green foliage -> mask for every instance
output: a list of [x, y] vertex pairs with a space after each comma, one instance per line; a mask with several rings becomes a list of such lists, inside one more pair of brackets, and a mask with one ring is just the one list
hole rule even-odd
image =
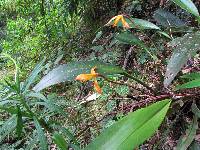
[[[5, 53], [11, 54], [17, 61], [21, 62], [20, 65], [22, 73], [23, 75], [27, 71], [32, 70], [32, 69], [36, 62], [40, 59], [39, 55], [46, 55], [47, 58], [55, 58], [60, 51], [64, 51], [66, 50], [64, 45], [68, 43], [70, 38], [76, 33], [77, 28], [80, 17], [74, 14], [72, 19], [67, 9], [68, 5], [66, 6], [67, 1], [41, 1], [43, 2], [35, 1], [20, 1], [18, 0], [14, 2], [8, 1], [3, 0], [0, 8], [4, 11], [3, 15], [7, 15], [8, 11], [10, 14], [6, 22], [6, 38], [1, 40], [3, 51]], [[68, 49], [67, 52], [72, 51]], [[75, 3], [72, 0], [71, 3]], [[10, 17], [13, 15], [15, 17]], [[26, 70], [23, 69], [26, 68]]]
[[177, 90], [191, 88], [200, 87], [200, 79], [195, 79], [197, 80], [193, 80], [184, 84], [180, 85], [177, 86], [176, 89]]
[[[27, 123], [34, 123], [37, 132], [36, 136], [39, 141], [33, 139], [33, 145], [39, 142], [40, 148], [44, 150], [48, 148], [48, 143], [46, 137], [46, 131], [47, 129], [50, 133], [54, 131], [50, 125], [47, 121], [52, 121], [49, 119], [52, 115], [61, 114], [65, 117], [67, 117], [66, 112], [64, 112], [60, 105], [56, 103], [55, 97], [51, 99], [50, 97], [45, 97], [43, 94], [34, 92], [30, 90], [30, 86], [34, 83], [35, 80], [44, 67], [44, 58], [33, 70], [33, 71], [25, 81], [26, 82], [21, 82], [18, 77], [19, 77], [19, 71], [16, 71], [16, 80], [12, 81], [6, 81], [3, 85], [2, 83], [3, 88], [1, 92], [0, 98], [0, 111], [9, 113], [14, 115], [1, 125], [0, 132], [0, 142], [2, 143], [7, 136], [12, 133], [16, 128], [16, 133], [19, 138], [25, 137], [24, 132], [29, 127]], [[43, 106], [42, 109], [36, 110], [37, 106]], [[10, 58], [12, 61], [12, 57], [7, 57]], [[35, 129], [32, 129], [33, 133]], [[13, 60], [15, 64], [16, 62]], [[17, 63], [16, 66], [17, 69]]]
[[[0, 86], [0, 149], [48, 149], [55, 145], [57, 149], [112, 149], [130, 149], [148, 146], [147, 149], [173, 149], [176, 145], [179, 137], [188, 123], [189, 118], [193, 121], [180, 139], [176, 149], [199, 149], [195, 139], [198, 124], [197, 119], [200, 115], [198, 97], [199, 99], [200, 74], [194, 71], [198, 69], [198, 57], [192, 58], [199, 49], [199, 28], [196, 20], [199, 21], [199, 12], [191, 0], [172, 1], [186, 11], [177, 8], [173, 3], [166, 1], [160, 1], [160, 5], [166, 4], [164, 10], [155, 8], [159, 5], [159, 1], [128, 1], [116, 0], [112, 1], [104, 0], [95, 1], [85, 0], [53, 0], [48, 1], [2, 0], [0, 4], [0, 51], [1, 55], [0, 60], [1, 69], [0, 74], [1, 81]], [[94, 66], [97, 74], [91, 80], [84, 84], [73, 82], [78, 75], [82, 74], [91, 75], [91, 70]], [[108, 18], [117, 14], [120, 9], [125, 13], [118, 16], [126, 18], [119, 20], [112, 19], [111, 27], [102, 26]], [[96, 78], [103, 94], [91, 92], [91, 86], [97, 88]], [[179, 77], [179, 73], [185, 64], [190, 73]], [[160, 127], [172, 102], [172, 108], [167, 116], [167, 122]], [[177, 75], [177, 79], [172, 88], [170, 85]], [[159, 127], [158, 136], [152, 136]], [[195, 20], [187, 13], [188, 12], [195, 16]], [[165, 59], [172, 53], [171, 59]], [[97, 34], [93, 37], [95, 30]], [[194, 91], [189, 88], [196, 88]], [[151, 23], [155, 21], [159, 24]], [[175, 14], [183, 19], [178, 18]], [[191, 65], [188, 60], [192, 61]], [[85, 31], [89, 36], [85, 35]], [[164, 79], [164, 87], [162, 83]], [[177, 94], [176, 90], [180, 90]]]
[[198, 10], [195, 5], [191, 0], [172, 0], [175, 4], [179, 6], [183, 9], [184, 9], [190, 13], [197, 17], [199, 17], [199, 13]]
[[33, 120], [34, 118], [34, 123], [37, 131], [39, 143], [40, 143], [40, 148], [43, 150], [47, 150], [48, 148], [47, 140], [44, 132], [38, 120], [36, 120], [38, 119], [34, 117]]
[[157, 59], [155, 55], [151, 54], [151, 53], [147, 47], [145, 45], [139, 38], [128, 32], [125, 32], [118, 34], [114, 37], [121, 42], [126, 44], [137, 45], [145, 50], [145, 52], [149, 54], [151, 57], [152, 58], [155, 60]]
[[4, 139], [7, 135], [8, 135], [14, 130], [17, 125], [17, 119], [16, 115], [13, 115], [13, 116], [9, 118], [6, 122], [5, 121], [3, 125], [0, 129], [0, 136], [1, 134], [0, 139], [0, 144]]
[[19, 106], [18, 108], [17, 106], [17, 123], [16, 130], [18, 138], [20, 138], [22, 133], [23, 128], [23, 124], [22, 113]]
[[187, 74], [180, 77], [183, 78], [191, 80], [191, 81], [185, 83], [181, 85], [176, 86], [176, 90], [185, 89], [199, 87], [200, 85], [200, 74], [198, 73], [190, 73], [192, 74]]
[[128, 86], [124, 86], [122, 85], [117, 87], [116, 86], [115, 90], [117, 93], [118, 94], [122, 96], [128, 95], [129, 94], [129, 90]]
[[200, 78], [200, 73], [194, 72], [192, 73], [186, 74], [182, 76], [181, 77], [181, 78], [190, 79], [191, 80]]
[[185, 22], [184, 22], [178, 18], [178, 17], [167, 11], [163, 9], [159, 9], [155, 11], [154, 16], [153, 16], [156, 21], [160, 24], [165, 27], [180, 27], [185, 26]]
[[170, 41], [170, 46], [171, 46], [175, 49], [171, 57], [167, 66], [166, 72], [165, 75], [164, 86], [167, 87], [169, 86], [177, 74], [182, 68], [185, 65], [189, 58], [190, 58], [196, 54], [196, 52], [199, 48], [200, 32], [194, 32], [196, 33], [187, 34], [180, 38], [174, 39], [171, 43]]
[[95, 149], [100, 150], [104, 150], [111, 149], [116, 150], [118, 149], [131, 150], [135, 148], [140, 144], [150, 137], [157, 129], [161, 123], [165, 116], [167, 111], [169, 108], [171, 100], [163, 100], [163, 101], [155, 103], [150, 106], [136, 111], [131, 113], [107, 129], [98, 137], [90, 144], [84, 149], [91, 150]]

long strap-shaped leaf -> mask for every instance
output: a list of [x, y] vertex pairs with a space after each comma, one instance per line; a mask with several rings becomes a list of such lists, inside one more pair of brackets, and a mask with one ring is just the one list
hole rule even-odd
[[191, 0], [172, 0], [172, 1], [183, 9], [187, 11], [195, 16], [199, 17], [199, 13], [198, 10], [195, 5]]
[[48, 148], [47, 140], [45, 136], [45, 134], [40, 124], [36, 118], [34, 116], [34, 123], [37, 131], [39, 143], [40, 143], [41, 150], [47, 150]]
[[188, 59], [196, 53], [196, 51], [200, 49], [199, 47], [200, 45], [200, 32], [196, 32], [196, 33], [187, 34], [180, 38], [177, 38], [170, 43], [170, 47], [171, 45], [174, 49], [174, 51], [171, 57], [167, 66], [167, 69], [165, 75], [164, 86], [167, 87], [169, 86], [175, 77], [184, 65], [187, 63]]
[[98, 137], [90, 144], [84, 149], [86, 150], [132, 150], [140, 144], [141, 144], [153, 134], [158, 128], [163, 120], [170, 105], [171, 100], [163, 100], [145, 108], [143, 108], [131, 113], [130, 114], [107, 129]]
[[77, 75], [85, 73], [90, 73], [91, 68], [95, 67], [96, 66], [98, 70], [98, 74], [99, 73], [103, 75], [116, 74], [120, 74], [124, 72], [120, 67], [115, 66], [98, 61], [81, 61], [77, 62], [73, 62], [66, 64], [61, 65], [51, 71], [45, 76], [42, 79], [33, 89], [33, 90], [37, 92], [40, 91], [45, 88], [65, 81], [74, 81]]

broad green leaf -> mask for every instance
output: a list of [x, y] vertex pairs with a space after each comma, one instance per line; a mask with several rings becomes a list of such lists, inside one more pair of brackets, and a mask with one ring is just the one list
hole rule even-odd
[[47, 150], [48, 148], [47, 140], [45, 136], [45, 134], [40, 124], [36, 118], [34, 116], [33, 120], [34, 118], [34, 123], [37, 131], [38, 137], [39, 142], [41, 150]]
[[23, 127], [23, 124], [22, 113], [19, 106], [17, 108], [17, 121], [16, 132], [19, 139], [21, 136], [22, 131]]
[[29, 76], [25, 82], [23, 89], [23, 92], [26, 92], [30, 86], [34, 81], [38, 75], [42, 70], [44, 67], [43, 65], [45, 61], [45, 57], [42, 61], [37, 64]]
[[191, 88], [200, 87], [200, 79], [195, 79], [197, 80], [193, 80], [184, 84], [180, 85], [179, 84], [176, 88], [176, 90], [185, 89]]
[[62, 150], [66, 150], [68, 146], [67, 147], [67, 142], [66, 141], [62, 135], [58, 133], [54, 133], [52, 139], [53, 137], [53, 140], [58, 147]]
[[145, 108], [140, 109], [134, 112], [130, 113], [125, 117], [108, 128], [98, 137], [84, 149], [87, 150], [132, 150], [141, 144], [151, 136], [153, 135], [160, 125], [164, 118], [169, 108], [171, 100], [166, 99], [168, 100], [159, 101]]
[[4, 138], [14, 130], [17, 124], [17, 119], [16, 115], [14, 115], [11, 117], [5, 122], [4, 123], [1, 127], [0, 130], [0, 144], [4, 139]]
[[194, 102], [191, 107], [192, 111], [196, 117], [200, 118], [200, 110]]
[[197, 16], [198, 18], [199, 14], [198, 10], [195, 5], [191, 0], [172, 0], [174, 3], [183, 9], [187, 11], [195, 16]]
[[169, 27], [173, 26], [176, 27], [185, 26], [185, 23], [176, 16], [171, 13], [167, 11], [162, 9], [159, 9], [155, 11], [154, 16], [153, 16], [156, 21], [160, 24], [165, 27]]
[[190, 80], [196, 79], [200, 79], [200, 73], [194, 72], [196, 73], [189, 73], [182, 76], [181, 77], [181, 78], [192, 79]]
[[[144, 29], [151, 29], [160, 30], [160, 28], [154, 24], [148, 21], [142, 19], [134, 18], [125, 18], [126, 22], [129, 24], [130, 28], [134, 28], [143, 30]], [[122, 27], [122, 25], [121, 20], [117, 25], [117, 26]]]
[[85, 73], [90, 73], [91, 69], [96, 66], [97, 68], [97, 72], [103, 75], [107, 75], [118, 74], [125, 72], [119, 67], [115, 66], [101, 62], [93, 60], [94, 61], [85, 61], [73, 62], [66, 64], [61, 65], [51, 71], [45, 76], [42, 79], [33, 89], [33, 90], [37, 92], [52, 85], [53, 85], [66, 81], [74, 81], [77, 75]]
[[155, 60], [157, 59], [157, 57], [149, 51], [149, 50], [141, 40], [137, 37], [131, 33], [129, 32], [123, 32], [118, 34], [114, 37], [117, 39], [117, 40], [123, 43], [127, 44], [136, 45], [142, 48]]
[[195, 32], [197, 33], [189, 33], [185, 35], [182, 37], [174, 39], [173, 41], [168, 44], [174, 49], [174, 51], [168, 63], [165, 75], [164, 86], [167, 87], [169, 86], [177, 74], [181, 69], [187, 62], [190, 57], [194, 56], [197, 50], [199, 50], [200, 42], [199, 44], [200, 38], [200, 32]]
[[180, 138], [176, 148], [176, 150], [187, 150], [190, 145], [194, 139], [196, 135], [196, 131], [198, 128], [198, 124], [197, 117], [194, 117], [193, 120], [192, 124], [190, 125], [189, 129], [186, 130], [186, 134], [185, 134]]

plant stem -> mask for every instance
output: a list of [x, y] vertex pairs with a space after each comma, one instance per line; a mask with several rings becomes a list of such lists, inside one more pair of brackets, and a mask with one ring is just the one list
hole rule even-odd
[[123, 75], [125, 75], [127, 77], [132, 79], [142, 85], [150, 91], [156, 95], [158, 93], [155, 91], [145, 83], [142, 81], [134, 77], [126, 72], [124, 72]]
[[101, 77], [105, 80], [112, 83], [121, 85], [125, 85], [129, 87], [131, 87], [139, 91], [141, 91], [141, 89], [139, 89], [132, 85], [127, 83], [117, 82], [119, 81], [114, 81], [102, 75], [99, 75], [99, 77]]

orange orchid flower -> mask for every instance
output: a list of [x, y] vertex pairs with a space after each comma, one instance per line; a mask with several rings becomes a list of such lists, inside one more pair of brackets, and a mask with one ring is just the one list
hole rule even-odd
[[75, 80], [78, 80], [83, 82], [88, 81], [92, 79], [94, 79], [94, 89], [100, 94], [102, 94], [102, 90], [98, 84], [96, 77], [98, 77], [99, 74], [95, 72], [96, 67], [94, 67], [91, 69], [91, 73], [89, 74], [81, 74], [76, 77]]
[[[117, 26], [118, 22], [121, 21], [124, 28], [128, 29], [131, 27], [129, 25], [125, 20], [123, 15], [118, 15], [116, 16], [115, 16], [109, 20], [109, 22], [104, 26], [108, 26], [112, 25], [113, 27]], [[114, 20], [114, 24], [113, 22]]]

